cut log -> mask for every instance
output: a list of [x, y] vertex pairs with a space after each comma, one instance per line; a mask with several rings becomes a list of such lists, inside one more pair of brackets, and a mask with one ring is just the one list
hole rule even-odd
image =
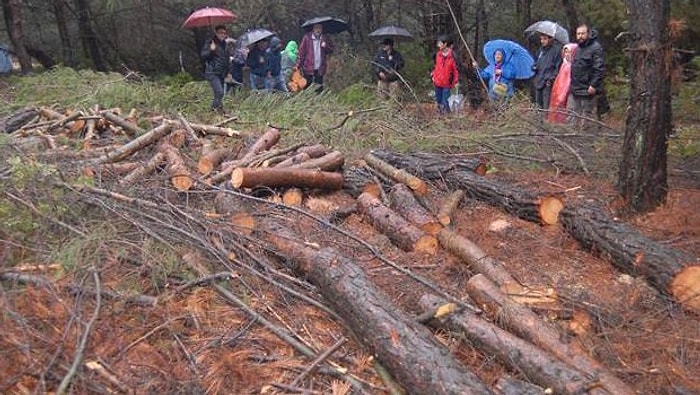
[[267, 131], [258, 138], [249, 148], [240, 160], [241, 162], [245, 162], [252, 159], [257, 154], [262, 151], [268, 150], [274, 146], [280, 140], [281, 134], [279, 130], [275, 128], [269, 127]]
[[576, 368], [592, 377], [597, 377], [602, 389], [607, 389], [607, 393], [617, 395], [631, 395], [635, 394], [634, 390], [578, 347], [563, 342], [559, 332], [539, 318], [533, 311], [526, 307], [510, 300], [496, 285], [483, 275], [477, 274], [467, 282], [467, 292], [479, 305], [493, 317], [498, 317], [497, 322], [508, 330], [527, 340], [555, 356], [569, 365]]
[[123, 119], [116, 114], [110, 110], [106, 110], [99, 113], [101, 115], [106, 119], [112, 123], [122, 128], [129, 137], [140, 136], [147, 132], [142, 129], [135, 124]]
[[341, 169], [345, 161], [343, 154], [339, 151], [333, 151], [320, 157], [307, 160], [290, 166], [290, 168], [305, 169], [328, 171], [335, 171]]
[[192, 144], [196, 144], [199, 142], [199, 138], [196, 132], [192, 127], [185, 117], [181, 114], [178, 114], [178, 120], [187, 133], [190, 139]]
[[438, 211], [437, 217], [440, 224], [446, 227], [452, 224], [452, 214], [458, 207], [465, 194], [463, 190], [456, 190], [448, 195], [444, 200]]
[[130, 172], [119, 181], [119, 185], [128, 185], [136, 181], [141, 179], [147, 175], [153, 173], [160, 165], [164, 163], [166, 158], [165, 154], [161, 152], [157, 152], [148, 162]]
[[428, 191], [428, 186], [424, 181], [410, 173], [404, 169], [397, 168], [379, 158], [371, 153], [368, 153], [364, 158], [368, 165], [369, 165], [383, 174], [391, 178], [397, 182], [401, 182], [411, 188], [414, 192], [420, 196], [425, 196]]
[[362, 166], [358, 167], [352, 167], [345, 169], [343, 173], [344, 177], [344, 190], [352, 196], [356, 198], [361, 194], [366, 192], [376, 197], [380, 197], [384, 195], [383, 191], [391, 188], [393, 184], [391, 180], [387, 180], [383, 177], [377, 177], [374, 171], [368, 166]]
[[445, 174], [454, 171], [464, 171], [484, 176], [487, 170], [486, 164], [480, 159], [463, 155], [455, 155], [439, 154], [420, 152], [405, 154], [396, 153], [388, 150], [373, 150], [371, 153], [375, 156], [398, 168], [404, 169], [424, 179], [433, 180], [439, 179]]
[[378, 151], [373, 153], [393, 166], [399, 166], [426, 179], [444, 180], [452, 189], [463, 189], [470, 198], [485, 201], [523, 219], [544, 224], [557, 224], [559, 212], [563, 206], [563, 202], [557, 197], [548, 195], [540, 196], [523, 189], [505, 183], [487, 179], [480, 176], [468, 168], [452, 164], [449, 159], [444, 159], [442, 165], [438, 166], [438, 159], [432, 156], [429, 160], [417, 154], [409, 155], [394, 154], [388, 151]]
[[[585, 378], [583, 374], [555, 357], [530, 343], [502, 329], [474, 314], [466, 311], [454, 311], [431, 321], [435, 327], [463, 333], [470, 342], [487, 355], [493, 355], [503, 364], [515, 371], [523, 373], [533, 382], [546, 388], [551, 388], [556, 394], [582, 394], [587, 393], [587, 388], [594, 386], [595, 382]], [[447, 303], [444, 299], [431, 295], [424, 295], [420, 300], [420, 307], [427, 311], [453, 306], [457, 310], [456, 305]]]
[[501, 377], [496, 384], [496, 388], [501, 391], [503, 395], [541, 395], [546, 394], [545, 389], [531, 383], [511, 377]]
[[358, 265], [330, 248], [316, 250], [294, 241], [294, 236], [290, 230], [266, 220], [262, 227], [268, 240], [280, 250], [280, 254], [290, 258], [299, 272], [317, 286], [325, 299], [344, 322], [388, 371], [396, 381], [411, 393], [436, 395], [445, 394], [491, 394], [489, 387], [474, 374], [455, 359], [446, 348], [437, 341], [427, 329], [414, 321], [393, 304], [388, 297], [376, 288]]
[[271, 187], [269, 188], [286, 187], [315, 188], [329, 190], [337, 190], [342, 188], [343, 184], [342, 174], [338, 173], [302, 169], [276, 168], [237, 168], [232, 171], [231, 178], [231, 184], [235, 188]]
[[178, 149], [171, 145], [169, 142], [163, 141], [158, 148], [165, 156], [168, 165], [166, 169], [170, 177], [172, 185], [179, 191], [185, 191], [191, 189], [194, 184], [194, 181], [187, 166]]
[[208, 134], [212, 135], [216, 135], [228, 137], [241, 136], [241, 132], [233, 129], [215, 126], [200, 124], [190, 123], [191, 128], [196, 131], [204, 135]]
[[376, 197], [367, 193], [363, 193], [357, 198], [358, 206], [361, 212], [369, 218], [374, 227], [389, 238], [396, 246], [405, 251], [415, 251], [433, 255], [438, 251], [438, 243], [436, 238], [420, 229], [386, 206]]
[[187, 140], [187, 135], [185, 129], [175, 129], [168, 135], [167, 140], [169, 144], [176, 148], [182, 148], [185, 144]]
[[227, 159], [234, 155], [234, 151], [230, 149], [226, 148], [217, 149], [211, 150], [204, 154], [200, 156], [197, 167], [200, 174], [206, 176], [210, 174], [217, 166]]
[[605, 213], [604, 208], [591, 204], [587, 206], [567, 207], [561, 213], [563, 227], [585, 247], [609, 259], [621, 271], [634, 276], [642, 276], [653, 286], [664, 294], [669, 295], [678, 303], [688, 310], [700, 313], [700, 262], [698, 258], [655, 241], [643, 235], [634, 227], [617, 221]]
[[133, 154], [139, 150], [151, 144], [168, 135], [172, 129], [172, 123], [168, 121], [164, 121], [161, 125], [145, 133], [128, 143], [112, 151], [97, 159], [97, 163], [118, 162]]
[[442, 225], [438, 222], [437, 218], [418, 202], [409, 188], [404, 184], [399, 183], [393, 186], [389, 193], [390, 207], [410, 222], [417, 226], [425, 232], [431, 235], [436, 235], [442, 229]]
[[24, 108], [12, 114], [7, 117], [0, 120], [0, 132], [8, 133], [12, 133], [22, 128], [29, 123], [39, 115], [39, 112], [34, 108]]
[[310, 158], [318, 158], [323, 156], [328, 153], [328, 149], [322, 144], [315, 144], [315, 145], [299, 147], [296, 151], [296, 153], [304, 153], [308, 154]]
[[303, 193], [301, 189], [297, 188], [290, 188], [285, 191], [282, 195], [282, 201], [285, 205], [290, 206], [301, 206], [303, 202]]
[[277, 168], [289, 167], [301, 163], [310, 159], [309, 153], [299, 153], [285, 158], [278, 163], [273, 166]]
[[123, 162], [119, 163], [114, 163], [102, 164], [95, 168], [88, 166], [83, 169], [83, 174], [92, 177], [94, 177], [96, 173], [107, 174], [113, 176], [120, 176], [129, 173], [133, 171], [137, 168], [142, 166], [137, 162]]

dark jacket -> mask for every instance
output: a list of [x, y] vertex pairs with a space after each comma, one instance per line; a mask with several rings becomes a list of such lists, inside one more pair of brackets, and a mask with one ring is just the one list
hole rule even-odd
[[589, 96], [587, 90], [589, 86], [594, 87], [598, 92], [602, 92], [603, 88], [603, 80], [605, 68], [603, 48], [597, 40], [598, 36], [597, 31], [591, 29], [589, 39], [580, 44], [576, 52], [572, 63], [570, 92], [576, 96]]
[[281, 73], [281, 52], [279, 47], [275, 48], [270, 47], [272, 48], [268, 48], [266, 55], [267, 69], [271, 76], [279, 76]]
[[[205, 62], [205, 73], [215, 74], [224, 77], [229, 71], [229, 57], [227, 49], [227, 43], [215, 37], [206, 41], [201, 51], [200, 56]], [[216, 49], [211, 52], [210, 45], [213, 40], [216, 44]]]
[[384, 49], [380, 49], [373, 60], [373, 71], [377, 78], [380, 72], [384, 72], [386, 76], [386, 81], [397, 81], [399, 78], [396, 73], [404, 66], [404, 61], [400, 53], [392, 48], [391, 52], [386, 52]]
[[250, 73], [258, 76], [263, 77], [267, 76], [268, 69], [267, 64], [267, 58], [265, 49], [261, 49], [255, 44], [249, 52], [247, 58], [246, 64], [250, 69]]
[[536, 89], [544, 89], [548, 81], [552, 86], [562, 62], [562, 46], [557, 41], [553, 41], [551, 45], [544, 47], [540, 47], [537, 53], [536, 60], [536, 73], [534, 77], [534, 84]]
[[[300, 68], [304, 74], [309, 75], [314, 74], [314, 53], [312, 32], [308, 32], [304, 36], [301, 42], [298, 52], [296, 66]], [[324, 75], [326, 71], [328, 55], [332, 54], [334, 50], [334, 45], [331, 39], [327, 35], [323, 34], [320, 36], [321, 50], [321, 60], [318, 72], [320, 75]]]

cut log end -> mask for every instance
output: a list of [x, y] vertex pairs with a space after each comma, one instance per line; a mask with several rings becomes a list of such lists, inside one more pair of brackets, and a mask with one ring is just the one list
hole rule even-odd
[[229, 223], [235, 227], [237, 231], [245, 235], [250, 235], [256, 227], [256, 222], [255, 218], [251, 215], [245, 212], [240, 212], [232, 214], [229, 218]]
[[234, 188], [240, 188], [242, 185], [244, 181], [244, 174], [243, 169], [239, 168], [234, 168], [231, 174], [231, 183]]
[[430, 235], [437, 235], [437, 234], [443, 227], [443, 225], [439, 222], [429, 222], [419, 226], [420, 228], [421, 229]]
[[544, 224], [549, 225], [557, 224], [559, 220], [559, 212], [563, 209], [564, 205], [561, 199], [551, 196], [549, 196], [542, 199], [540, 203], [539, 210], [541, 219]]
[[300, 206], [303, 202], [303, 193], [301, 189], [297, 188], [291, 188], [287, 190], [282, 194], [282, 200], [285, 205], [292, 206]]
[[439, 245], [438, 241], [436, 237], [431, 235], [424, 235], [419, 238], [414, 245], [413, 251], [418, 252], [424, 253], [430, 255], [435, 255], [438, 251]]
[[674, 297], [683, 306], [687, 309], [700, 314], [700, 265], [685, 266], [674, 278], [670, 286], [670, 292]]
[[179, 191], [186, 191], [191, 189], [194, 183], [193, 179], [188, 175], [176, 175], [171, 178], [171, 182], [174, 187]]

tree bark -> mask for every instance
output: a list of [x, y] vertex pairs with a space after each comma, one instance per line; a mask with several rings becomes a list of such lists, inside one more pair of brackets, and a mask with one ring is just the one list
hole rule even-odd
[[368, 165], [369, 165], [386, 176], [391, 178], [397, 182], [403, 183], [413, 190], [418, 196], [423, 196], [427, 194], [428, 190], [427, 183], [404, 169], [401, 169], [393, 166], [372, 153], [368, 153], [364, 158]]
[[363, 193], [357, 198], [358, 206], [363, 213], [369, 217], [373, 225], [393, 242], [398, 247], [405, 251], [418, 251], [432, 255], [436, 253], [438, 248], [438, 243], [436, 238], [420, 229], [383, 204], [374, 196], [367, 193]]
[[404, 184], [399, 183], [393, 186], [389, 193], [390, 207], [399, 214], [425, 232], [431, 235], [437, 234], [442, 227], [435, 216], [422, 206], [417, 200], [409, 188]]
[[670, 295], [680, 304], [690, 310], [700, 312], [700, 264], [697, 258], [654, 241], [646, 237], [633, 227], [616, 221], [604, 212], [602, 208], [594, 206], [587, 207], [566, 207], [561, 214], [562, 224], [572, 236], [586, 247], [609, 259], [619, 270], [634, 276], [642, 275], [652, 285], [664, 294]]
[[92, 25], [93, 21], [89, 4], [87, 0], [74, 0], [75, 12], [77, 16], [78, 24], [81, 40], [89, 58], [91, 59], [95, 70], [104, 72], [108, 70], [107, 64], [103, 56], [100, 43], [97, 35]]
[[99, 114], [112, 123], [122, 128], [128, 136], [132, 137], [141, 135], [145, 133], [145, 131], [136, 125], [120, 117], [116, 114], [109, 110], [105, 110], [100, 112]]
[[31, 59], [27, 51], [25, 46], [21, 12], [22, 8], [22, 0], [3, 0], [3, 14], [5, 18], [5, 23], [8, 28], [8, 33], [18, 59], [23, 74], [29, 73], [33, 71]]
[[669, 35], [670, 0], [626, 0], [630, 15], [630, 47], [627, 52], [631, 55], [630, 80], [630, 99], [623, 146], [623, 156], [619, 169], [619, 190], [625, 202], [626, 209], [633, 212], [648, 212], [665, 202], [668, 191], [667, 168], [667, 141], [672, 129], [671, 85], [672, 51]]
[[119, 182], [120, 185], [129, 185], [135, 181], [140, 179], [149, 174], [153, 173], [160, 165], [164, 163], [166, 159], [165, 155], [161, 152], [157, 152], [150, 160], [143, 165], [135, 169], [123, 177]]
[[[523, 373], [533, 382], [546, 388], [552, 388], [556, 394], [584, 394], [593, 383], [590, 379], [585, 378], [583, 374], [555, 357], [530, 343], [486, 321], [482, 318], [470, 312], [464, 311], [454, 311], [441, 317], [434, 318], [431, 322], [439, 328], [463, 333], [469, 341], [486, 354], [495, 356], [499, 361], [513, 370]], [[432, 295], [424, 295], [420, 300], [421, 307], [427, 311], [449, 307], [445, 300]]]
[[569, 28], [569, 31], [575, 32], [575, 29], [580, 25], [576, 6], [576, 2], [573, 0], [562, 0], [562, 5], [565, 11]]
[[320, 157], [307, 160], [289, 166], [290, 168], [305, 169], [315, 169], [325, 171], [335, 171], [339, 169], [344, 165], [345, 159], [343, 155], [340, 151], [332, 151]]
[[144, 147], [152, 144], [162, 138], [166, 136], [171, 132], [173, 124], [169, 121], [165, 121], [160, 125], [145, 133], [128, 143], [116, 149], [97, 159], [98, 164], [99, 163], [117, 162], [133, 154]]
[[199, 172], [204, 176], [208, 176], [211, 172], [225, 160], [231, 157], [234, 153], [231, 149], [225, 148], [215, 149], [201, 155], [198, 161], [197, 167]]
[[492, 394], [486, 384], [451, 356], [449, 351], [435, 339], [429, 331], [404, 313], [373, 285], [358, 265], [329, 247], [317, 250], [293, 241], [294, 237], [289, 230], [267, 221], [262, 227], [266, 231], [267, 239], [296, 264], [296, 269], [317, 286], [324, 297], [338, 315], [344, 318], [345, 323], [358, 338], [403, 387], [416, 394]]
[[374, 155], [394, 166], [400, 167], [425, 179], [445, 180], [449, 186], [455, 189], [463, 189], [468, 196], [475, 199], [485, 201], [499, 207], [512, 214], [529, 221], [547, 224], [557, 224], [559, 212], [563, 207], [561, 200], [554, 196], [540, 196], [525, 190], [479, 176], [472, 169], [476, 168], [473, 163], [469, 164], [460, 164], [448, 159], [441, 160], [431, 155], [419, 154], [403, 155], [386, 151], [374, 151]]
[[[470, 279], [467, 284], [467, 292], [477, 302], [479, 307], [485, 310], [493, 317], [498, 317], [499, 325], [515, 333], [520, 337], [549, 352], [568, 364], [593, 377], [597, 377], [600, 383], [607, 391], [602, 392], [604, 394], [619, 395], [635, 395], [633, 389], [616, 377], [606, 368], [597, 361], [590, 357], [582, 350], [572, 344], [563, 343], [560, 339], [560, 333], [555, 329], [547, 324], [529, 308], [512, 301], [492, 282], [480, 273]], [[601, 394], [601, 392], [592, 390], [591, 393]]]
[[233, 170], [231, 177], [232, 186], [236, 188], [270, 187], [270, 188], [285, 187], [316, 188], [328, 190], [337, 190], [342, 188], [343, 184], [343, 175], [339, 173], [300, 169], [276, 168], [244, 168], [240, 167]]
[[179, 191], [187, 191], [194, 185], [194, 181], [187, 166], [178, 149], [165, 140], [159, 146], [158, 150], [164, 154], [168, 165], [166, 169], [170, 177], [172, 185]]
[[447, 196], [443, 201], [439, 208], [437, 216], [438, 220], [443, 226], [447, 226], [451, 225], [452, 221], [452, 214], [458, 207], [465, 194], [463, 190], [456, 190]]

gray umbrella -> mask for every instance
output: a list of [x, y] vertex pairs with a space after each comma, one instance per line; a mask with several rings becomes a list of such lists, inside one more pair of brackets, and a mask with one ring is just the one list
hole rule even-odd
[[548, 35], [552, 37], [563, 44], [569, 44], [569, 35], [567, 29], [555, 22], [546, 20], [542, 21], [536, 22], [531, 25], [526, 29], [525, 28], [525, 33], [530, 36], [536, 33], [540, 33]]
[[238, 39], [239, 45], [244, 46], [249, 46], [254, 44], [258, 42], [275, 36], [274, 32], [264, 29], [256, 29], [243, 33]]
[[323, 28], [323, 32], [329, 34], [335, 34], [340, 33], [348, 29], [348, 23], [344, 20], [328, 16], [323, 16], [309, 19], [302, 24], [302, 28], [307, 31], [311, 30], [315, 24], [321, 24]]
[[391, 25], [387, 25], [379, 28], [369, 34], [369, 37], [379, 39], [383, 39], [390, 38], [396, 40], [413, 40], [413, 35], [404, 28], [397, 26]]

